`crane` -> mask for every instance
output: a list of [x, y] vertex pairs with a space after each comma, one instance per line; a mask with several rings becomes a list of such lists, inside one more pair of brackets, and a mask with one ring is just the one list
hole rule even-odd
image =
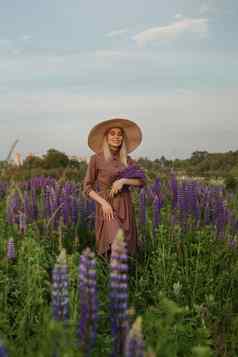
[[7, 156], [6, 160], [4, 160], [8, 163], [10, 160], [12, 154], [16, 146], [19, 141], [17, 138], [12, 145]]

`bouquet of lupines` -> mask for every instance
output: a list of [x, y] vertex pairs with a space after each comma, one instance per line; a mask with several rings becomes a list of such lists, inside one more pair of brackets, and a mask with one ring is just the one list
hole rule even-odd
[[121, 170], [117, 176], [117, 179], [123, 178], [127, 178], [140, 179], [145, 180], [145, 175], [144, 171], [135, 164], [130, 164], [132, 165], [128, 165], [125, 169]]
[[[117, 176], [116, 174], [115, 180], [122, 179], [122, 178], [131, 179], [140, 179], [144, 181], [146, 180], [145, 174], [144, 171], [135, 164], [130, 164], [132, 165], [129, 165], [125, 168], [120, 171], [119, 172]], [[128, 190], [129, 186], [130, 185], [125, 185], [127, 186], [123, 186], [123, 191], [126, 190]], [[142, 186], [138, 187], [141, 188], [141, 187]]]

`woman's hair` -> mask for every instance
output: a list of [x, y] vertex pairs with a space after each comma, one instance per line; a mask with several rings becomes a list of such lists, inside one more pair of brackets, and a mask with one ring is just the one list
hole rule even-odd
[[[128, 166], [127, 157], [128, 153], [127, 144], [127, 138], [126, 134], [124, 130], [120, 128], [122, 130], [123, 136], [123, 140], [120, 149], [119, 153], [120, 155], [120, 161], [126, 166]], [[107, 141], [107, 135], [110, 129], [108, 130], [107, 130], [104, 136], [102, 150], [103, 148], [104, 157], [106, 161], [112, 159], [112, 155]]]

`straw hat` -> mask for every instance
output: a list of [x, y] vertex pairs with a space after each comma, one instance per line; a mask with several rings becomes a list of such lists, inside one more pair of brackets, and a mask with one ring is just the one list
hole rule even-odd
[[131, 152], [137, 148], [140, 144], [142, 140], [142, 132], [140, 128], [136, 123], [132, 121], [127, 119], [118, 118], [114, 118], [109, 120], [103, 121], [99, 123], [90, 130], [88, 137], [88, 144], [91, 149], [96, 153], [100, 152], [102, 148], [103, 140], [105, 133], [111, 128], [122, 128], [126, 134], [127, 138], [127, 146], [128, 152]]

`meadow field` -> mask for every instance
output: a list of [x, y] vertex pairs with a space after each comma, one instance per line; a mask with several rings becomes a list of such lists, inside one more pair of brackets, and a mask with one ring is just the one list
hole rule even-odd
[[94, 229], [95, 203], [82, 195], [82, 182], [42, 176], [37, 176], [25, 181], [2, 180], [0, 184], [0, 356], [43, 356], [151, 356], [167, 357], [184, 356], [210, 356], [233, 357], [238, 356], [238, 245], [237, 236], [238, 228], [237, 195], [226, 191], [222, 185], [214, 185], [191, 179], [179, 180], [172, 174], [165, 177], [158, 177], [142, 189], [131, 189], [134, 205], [140, 244], [136, 256], [128, 257], [123, 236], [120, 231], [113, 247], [111, 260], [107, 261], [95, 254], [95, 234]]

